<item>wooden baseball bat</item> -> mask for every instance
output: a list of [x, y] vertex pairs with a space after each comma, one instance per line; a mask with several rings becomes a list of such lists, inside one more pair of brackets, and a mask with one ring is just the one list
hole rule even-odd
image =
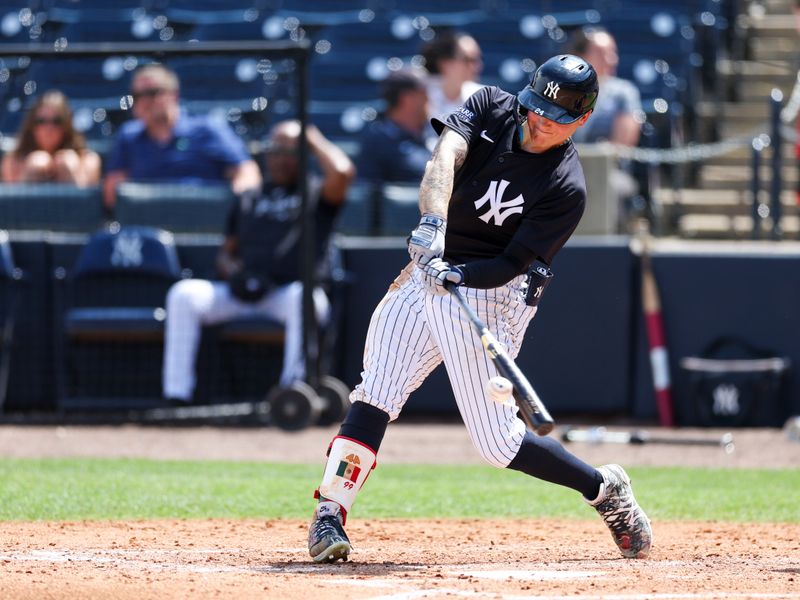
[[446, 287], [467, 315], [478, 334], [484, 347], [500, 374], [512, 383], [514, 397], [523, 420], [530, 429], [539, 435], [543, 436], [548, 434], [554, 429], [554, 421], [548, 411], [528, 380], [510, 356], [474, 311], [454, 284], [447, 282]]
[[647, 222], [643, 220], [639, 225], [638, 235], [640, 244], [641, 280], [641, 289], [643, 309], [648, 341], [651, 367], [659, 421], [660, 425], [669, 427], [674, 426], [674, 408], [671, 390], [671, 382], [659, 291], [652, 267], [650, 252], [650, 238]]

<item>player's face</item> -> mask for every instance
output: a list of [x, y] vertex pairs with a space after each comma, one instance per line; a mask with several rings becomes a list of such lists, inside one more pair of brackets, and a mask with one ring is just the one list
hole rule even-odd
[[270, 180], [277, 185], [291, 185], [297, 180], [299, 164], [298, 162], [299, 140], [296, 136], [290, 135], [281, 129], [273, 134], [270, 141], [270, 146], [266, 153], [266, 165]]
[[523, 126], [525, 133], [524, 138], [521, 144], [524, 150], [536, 153], [540, 153], [563, 144], [577, 129], [585, 123], [591, 113], [587, 113], [572, 124], [561, 124], [529, 111], [527, 120]]

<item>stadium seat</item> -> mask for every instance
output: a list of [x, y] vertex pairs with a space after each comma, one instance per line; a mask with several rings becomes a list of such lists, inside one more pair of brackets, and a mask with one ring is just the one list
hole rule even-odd
[[223, 233], [227, 214], [234, 196], [227, 185], [144, 183], [124, 182], [118, 187], [115, 211], [115, 219], [125, 226], [132, 225], [158, 227], [177, 233]]
[[61, 410], [119, 410], [157, 406], [160, 400], [160, 374], [165, 313], [164, 302], [169, 286], [181, 277], [181, 270], [172, 235], [162, 230], [142, 227], [121, 227], [115, 222], [91, 236], [72, 267], [57, 266], [54, 272], [54, 304], [55, 310], [54, 347], [58, 405]]
[[17, 313], [19, 309], [19, 298], [18, 289], [23, 273], [15, 266], [7, 232], [0, 229], [0, 412], [2, 412], [5, 403], [10, 372], [10, 363]]
[[336, 232], [347, 235], [369, 235], [373, 233], [374, 213], [374, 187], [366, 183], [358, 182], [350, 188], [345, 202], [336, 224]]
[[407, 236], [419, 220], [419, 186], [406, 184], [385, 184], [383, 188], [383, 201], [381, 205], [381, 225], [380, 230], [383, 235], [398, 235]]
[[41, 230], [88, 233], [102, 224], [103, 214], [100, 191], [99, 187], [81, 188], [68, 184], [0, 184], [0, 223], [8, 230]]

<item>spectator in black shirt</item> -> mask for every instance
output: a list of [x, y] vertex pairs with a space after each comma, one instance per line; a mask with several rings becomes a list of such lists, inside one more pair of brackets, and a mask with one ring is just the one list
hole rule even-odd
[[[217, 258], [217, 268], [221, 281], [189, 279], [174, 284], [168, 294], [163, 379], [163, 396], [174, 404], [191, 401], [195, 385], [194, 362], [200, 338], [201, 326], [229, 321], [239, 317], [266, 316], [283, 323], [286, 331], [283, 369], [279, 384], [287, 386], [305, 376], [302, 337], [302, 288], [300, 268], [301, 201], [298, 184], [299, 172], [298, 149], [301, 129], [298, 121], [283, 121], [272, 129], [265, 151], [266, 182], [260, 193], [244, 193], [232, 208], [228, 220], [225, 239]], [[324, 254], [334, 222], [355, 173], [353, 164], [344, 152], [325, 138], [314, 125], [306, 127], [309, 149], [321, 168], [322, 178], [309, 178], [309, 203], [315, 213], [316, 246], [319, 260]], [[318, 320], [324, 320], [328, 311], [328, 301], [322, 288], [314, 290], [314, 301]]]
[[432, 147], [426, 145], [428, 99], [424, 75], [415, 69], [402, 69], [389, 75], [381, 85], [381, 94], [386, 103], [384, 117], [371, 124], [363, 138], [358, 161], [359, 179], [380, 185], [386, 182], [404, 182], [418, 184], [424, 172]]

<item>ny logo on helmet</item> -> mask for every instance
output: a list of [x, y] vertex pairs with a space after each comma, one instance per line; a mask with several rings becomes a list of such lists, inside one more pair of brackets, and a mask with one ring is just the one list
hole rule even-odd
[[474, 203], [476, 209], [480, 209], [484, 204], [489, 203], [489, 210], [478, 217], [488, 224], [493, 217], [496, 226], [502, 226], [506, 218], [513, 214], [521, 214], [523, 211], [524, 198], [521, 194], [507, 202], [502, 199], [509, 182], [504, 179], [499, 182], [492, 180], [487, 191], [481, 198]]
[[548, 82], [544, 92], [545, 95], [555, 100], [557, 99], [557, 95], [559, 91], [559, 85], [554, 82]]

